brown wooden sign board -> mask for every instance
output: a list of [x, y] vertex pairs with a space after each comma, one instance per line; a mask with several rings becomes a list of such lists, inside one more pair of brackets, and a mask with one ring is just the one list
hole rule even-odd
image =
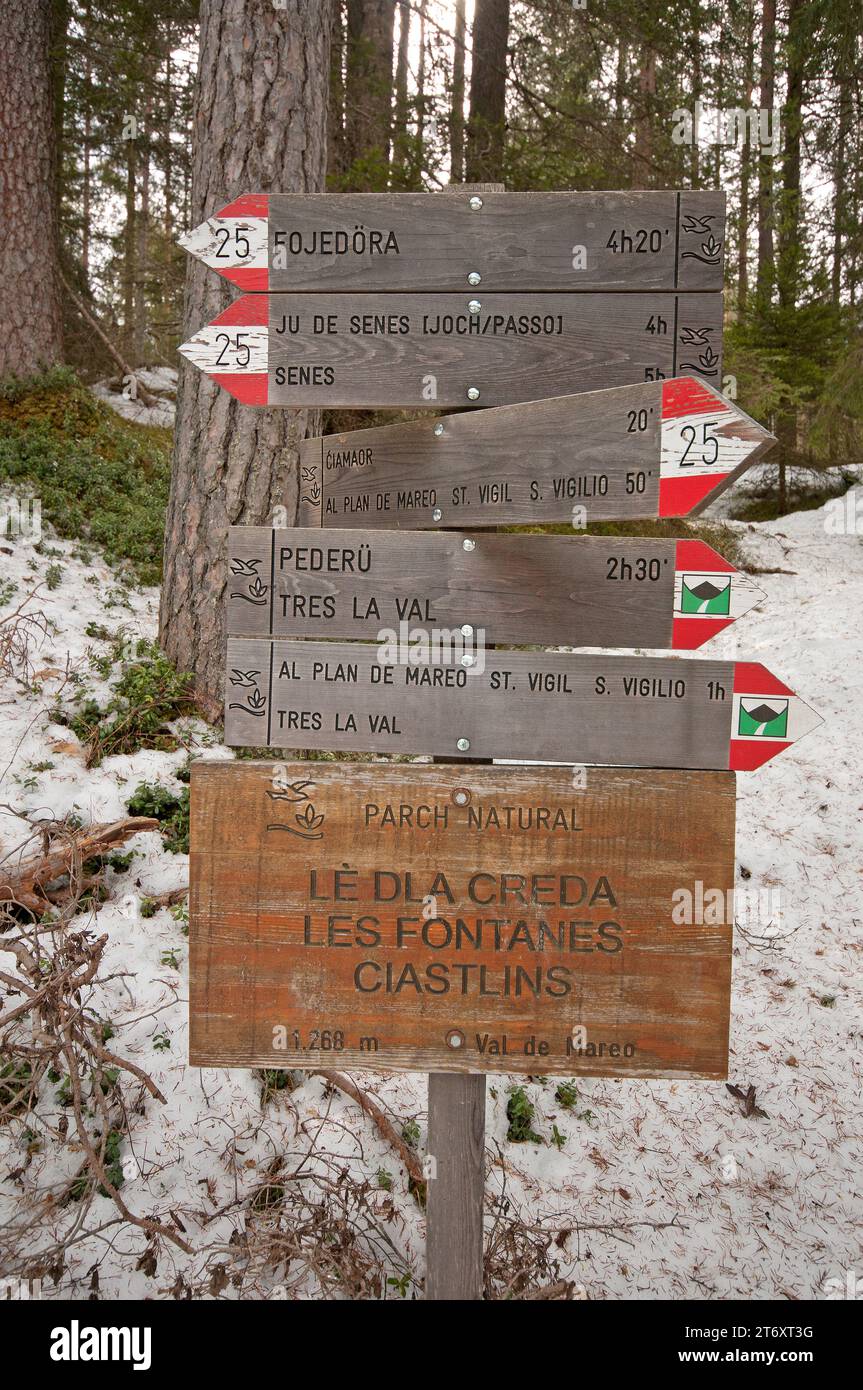
[[476, 192], [452, 189], [444, 200], [437, 194], [252, 194], [239, 197], [180, 239], [186, 250], [246, 291], [455, 291], [478, 286], [485, 291], [614, 290], [721, 290], [725, 225], [725, 193], [720, 191]]
[[390, 532], [234, 527], [229, 530], [227, 628], [230, 636], [317, 637], [376, 639], [384, 628], [417, 642], [428, 630], [455, 630], [458, 638], [480, 634], [482, 642], [695, 649], [764, 597], [753, 583], [703, 542], [661, 539]]
[[[725, 1078], [728, 1046], [734, 870], [735, 784], [734, 774], [591, 769], [586, 788], [576, 791], [568, 768], [197, 762], [191, 777], [190, 933], [190, 1063], [195, 1066], [368, 1068], [652, 1077]], [[714, 907], [700, 909], [698, 883]]]
[[257, 406], [388, 407], [421, 408], [484, 407], [664, 379], [690, 371], [720, 386], [723, 318], [722, 293], [468, 293], [460, 294], [253, 294], [236, 301], [180, 348], [184, 355], [243, 403]]
[[561, 761], [645, 767], [735, 769], [756, 767], [782, 751], [821, 720], [801, 699], [760, 664], [699, 659], [484, 649], [473, 636], [464, 637], [461, 651], [452, 639], [436, 652], [432, 633], [423, 650], [400, 644], [397, 633], [376, 644], [231, 638], [227, 642], [225, 744], [236, 746], [412, 754]]
[[776, 443], [773, 436], [712, 387], [689, 375], [677, 378], [347, 432], [303, 441], [300, 447], [301, 481], [299, 517], [301, 525], [376, 528], [466, 528], [564, 522], [578, 529], [593, 521], [683, 516], [698, 513]]

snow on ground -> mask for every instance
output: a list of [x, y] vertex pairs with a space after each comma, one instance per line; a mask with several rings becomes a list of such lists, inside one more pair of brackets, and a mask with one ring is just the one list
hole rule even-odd
[[[726, 520], [740, 514], [746, 503], [774, 492], [777, 486], [778, 466], [768, 458], [762, 463], [757, 463], [748, 469], [722, 493], [705, 507], [699, 518], [709, 522]], [[824, 495], [831, 491], [838, 495], [845, 493], [848, 483], [863, 480], [863, 466], [850, 464], [838, 469], [824, 470], [813, 467], [789, 465], [786, 470], [786, 479], [789, 495], [793, 497], [797, 488], [804, 494], [815, 487], [824, 488]]]
[[[825, 508], [757, 525], [734, 524], [768, 599], [703, 653], [762, 661], [817, 709], [826, 722], [805, 740], [755, 773], [738, 775], [738, 888], [780, 890], [781, 912], [774, 949], [766, 950], [738, 935], [734, 958], [730, 1081], [754, 1088], [763, 1115], [746, 1117], [723, 1083], [581, 1080], [574, 1112], [555, 1101], [556, 1078], [526, 1084], [537, 1109], [533, 1127], [548, 1139], [556, 1123], [564, 1146], [507, 1143], [506, 1105], [512, 1077], [489, 1078], [486, 1198], [505, 1193], [528, 1224], [568, 1228], [572, 1234], [552, 1249], [563, 1276], [577, 1281], [587, 1299], [831, 1297], [828, 1280], [861, 1274], [861, 954], [863, 911], [861, 808], [863, 539], [827, 531]], [[102, 906], [95, 927], [110, 937], [105, 972], [117, 975], [94, 996], [94, 1006], [115, 1024], [114, 1048], [150, 1073], [167, 1098], [164, 1107], [148, 1097], [123, 1147], [125, 1201], [137, 1213], [181, 1217], [193, 1255], [163, 1244], [154, 1278], [134, 1267], [147, 1242], [142, 1232], [123, 1225], [70, 1246], [63, 1280], [45, 1296], [88, 1297], [90, 1268], [99, 1260], [102, 1297], [167, 1297], [178, 1275], [199, 1292], [216, 1253], [234, 1250], [246, 1218], [241, 1204], [262, 1182], [273, 1157], [283, 1153], [292, 1172], [314, 1140], [356, 1176], [393, 1175], [392, 1190], [372, 1194], [396, 1276], [407, 1266], [422, 1278], [424, 1223], [395, 1155], [353, 1103], [312, 1076], [261, 1109], [259, 1077], [251, 1072], [186, 1068], [187, 952], [182, 926], [166, 908], [145, 919], [135, 909], [136, 897], [162, 892], [186, 882], [187, 858], [166, 853], [154, 832], [130, 842], [137, 854], [127, 873], [111, 877], [116, 896]], [[155, 634], [157, 592], [125, 593], [105, 566], [75, 558], [75, 545], [50, 541], [54, 559], [20, 545], [0, 548], [0, 617], [55, 563], [63, 570], [58, 588], [41, 590], [37, 603], [56, 626], [34, 658], [42, 692], [26, 693], [16, 681], [0, 687], [0, 799], [33, 818], [75, 809], [85, 819], [104, 821], [123, 815], [127, 796], [142, 780], [172, 780], [186, 754], [143, 751], [86, 771], [69, 729], [51, 723], [47, 713], [72, 670], [86, 674], [98, 696], [108, 689], [89, 669], [88, 650], [105, 650], [84, 631], [93, 621], [134, 634]], [[36, 1202], [36, 1194], [81, 1162], [46, 1145], [19, 1179], [8, 1175], [23, 1162], [20, 1129], [0, 1128], [0, 1226]], [[399, 1125], [415, 1116], [425, 1147], [426, 1085], [423, 1075], [363, 1075], [363, 1083]], [[207, 755], [230, 757], [203, 724], [189, 723], [186, 737]], [[19, 842], [22, 822], [1, 811], [0, 856]], [[220, 1297], [268, 1296], [274, 1281], [263, 1278]], [[116, 1215], [109, 1199], [97, 1197], [90, 1225]], [[67, 1218], [45, 1207], [44, 1231]], [[180, 970], [163, 962], [174, 950]]]
[[[118, 414], [137, 424], [173, 428], [176, 410], [176, 395], [178, 375], [176, 369], [168, 367], [157, 367], [149, 369], [140, 369], [134, 373], [134, 381], [129, 377], [123, 378], [123, 390], [116, 389], [117, 378], [107, 378], [94, 384], [91, 388], [92, 394]], [[155, 405], [145, 405], [137, 396], [137, 383], [157, 398]]]

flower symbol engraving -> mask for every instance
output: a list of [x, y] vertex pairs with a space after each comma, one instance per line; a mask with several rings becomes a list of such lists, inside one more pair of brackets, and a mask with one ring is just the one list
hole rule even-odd
[[296, 803], [306, 801], [306, 805], [294, 814], [294, 825], [280, 822], [267, 824], [267, 830], [283, 831], [306, 840], [318, 840], [323, 838], [323, 831], [318, 829], [323, 823], [326, 815], [317, 813], [306, 788], [314, 787], [314, 781], [289, 783], [276, 792], [268, 789], [266, 793], [272, 800]]

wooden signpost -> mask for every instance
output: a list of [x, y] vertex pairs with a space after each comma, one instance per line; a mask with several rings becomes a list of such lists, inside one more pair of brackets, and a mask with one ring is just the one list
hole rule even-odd
[[[727, 1068], [736, 770], [758, 768], [820, 721], [800, 697], [758, 663], [530, 650], [545, 645], [695, 649], [758, 601], [761, 592], [711, 548], [697, 541], [486, 534], [481, 527], [694, 515], [769, 448], [774, 438], [721, 395], [723, 195], [710, 192], [507, 194], [479, 185], [431, 195], [244, 195], [187, 234], [185, 247], [247, 292], [180, 350], [241, 402], [258, 406], [394, 406], [460, 413], [305, 441], [299, 455], [299, 527], [230, 530], [225, 743], [252, 747], [436, 755], [436, 763], [195, 763], [191, 774], [190, 1061], [202, 1066], [429, 1068], [427, 1298], [481, 1298], [485, 1072], [721, 1079]], [[496, 757], [593, 766], [477, 765]], [[674, 915], [681, 891], [692, 909]]]
[[238, 299], [180, 348], [181, 353], [244, 404], [262, 406], [450, 408], [458, 406], [489, 406], [663, 379], [691, 371], [716, 386], [722, 383], [722, 293], [489, 293], [335, 294], [251, 294]]
[[472, 636], [448, 638], [442, 653], [421, 642], [413, 653], [395, 631], [378, 644], [231, 638], [227, 645], [225, 742], [229, 745], [407, 754], [548, 760], [621, 766], [752, 770], [777, 755], [822, 721], [791, 689], [758, 663], [482, 649]]
[[773, 447], [776, 438], [711, 386], [694, 377], [683, 377], [307, 439], [301, 445], [300, 523], [307, 526], [381, 528], [448, 528], [568, 522], [577, 528], [591, 522], [695, 515]]
[[454, 291], [481, 286], [483, 291], [618, 290], [721, 290], [726, 196], [721, 191], [558, 192], [541, 193], [459, 192], [442, 199], [438, 194], [244, 194], [180, 239], [185, 249], [245, 291]]
[[[334, 1066], [646, 1077], [725, 1077], [727, 1064], [734, 871], [734, 774], [591, 770], [585, 789], [575, 790], [569, 769], [309, 763], [194, 764], [191, 795], [191, 1063], [198, 1066], [282, 1067]], [[710, 885], [712, 909], [695, 906], [696, 881]], [[682, 888], [693, 894], [693, 912], [674, 911]]]
[[234, 527], [229, 531], [227, 626], [231, 636], [375, 638], [386, 628], [415, 644], [429, 629], [457, 629], [458, 638], [478, 637], [483, 644], [504, 642], [588, 646], [696, 649], [764, 598], [760, 589], [709, 546], [700, 541], [582, 537], [352, 531], [347, 536], [315, 529]]

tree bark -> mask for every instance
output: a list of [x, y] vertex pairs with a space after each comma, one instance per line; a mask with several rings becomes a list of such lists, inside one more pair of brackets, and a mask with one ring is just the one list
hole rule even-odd
[[[750, 209], [750, 190], [752, 163], [749, 141], [744, 134], [740, 149], [740, 186], [738, 232], [737, 303], [740, 314], [746, 311], [749, 289], [748, 248]], [[754, 51], [755, 47], [754, 30], [755, 19], [754, 10], [751, 3], [745, 9], [745, 74], [742, 106], [745, 111], [750, 109], [754, 82]]]
[[657, 55], [652, 38], [642, 50], [638, 79], [639, 95], [638, 113], [635, 121], [634, 172], [633, 188], [651, 188], [655, 182], [653, 125], [656, 88]]
[[465, 0], [456, 0], [452, 72], [452, 81], [449, 137], [450, 145], [451, 183], [460, 184], [464, 179], [465, 155], [465, 121], [464, 110], [465, 88], [466, 9]]
[[[762, 149], [759, 156], [758, 171], [759, 190], [758, 195], [758, 260], [756, 292], [760, 308], [764, 310], [771, 300], [775, 273], [772, 151]], [[762, 0], [760, 103], [761, 111], [772, 112], [774, 103], [775, 75], [776, 0]]]
[[3, 262], [0, 277], [0, 377], [14, 373], [24, 377], [62, 360], [62, 323], [59, 278], [54, 112], [55, 92], [53, 87], [50, 56], [52, 0], [32, 0], [5, 7], [0, 31], [0, 204], [3, 210]]
[[372, 186], [379, 191], [386, 189], [388, 183], [392, 112], [392, 82], [395, 0], [348, 0], [348, 40], [345, 115], [346, 156], [353, 173], [350, 186], [359, 192]]
[[137, 259], [136, 215], [137, 159], [137, 132], [133, 139], [130, 135], [126, 140], [126, 175], [122, 281], [123, 285], [123, 350], [126, 357], [136, 366], [134, 333], [135, 323], [135, 294]]
[[[298, 498], [298, 445], [307, 432], [319, 430], [319, 416], [313, 412], [244, 407], [190, 364], [180, 365], [171, 491], [166, 522], [165, 557], [159, 639], [176, 666], [193, 673], [199, 698], [215, 711], [220, 707], [224, 672], [224, 606], [226, 586], [226, 531], [231, 524], [272, 524], [274, 506], [286, 506], [289, 522], [295, 518]], [[291, 0], [280, 10], [267, 0], [203, 0], [194, 126], [190, 220], [193, 225], [245, 192], [321, 192], [325, 182], [327, 93], [332, 25], [332, 0]], [[221, 312], [234, 297], [225, 281], [190, 256], [187, 261], [184, 330], [186, 337]]]
[[783, 308], [793, 308], [797, 302], [799, 286], [800, 252], [799, 244], [801, 205], [801, 147], [805, 73], [805, 48], [803, 36], [805, 17], [805, 0], [788, 0], [787, 81], [785, 109], [784, 114], [781, 211], [779, 223], [779, 257], [777, 278], [780, 304]]
[[329, 94], [327, 129], [328, 148], [327, 165], [328, 174], [336, 180], [340, 179], [346, 169], [345, 130], [345, 82], [344, 71], [345, 49], [345, 32], [342, 0], [334, 0], [331, 46]]
[[397, 48], [395, 79], [395, 109], [393, 131], [393, 175], [391, 186], [402, 189], [410, 189], [410, 143], [408, 126], [410, 105], [408, 90], [408, 78], [409, 68], [408, 59], [411, 15], [410, 5], [405, 0], [401, 0], [398, 6], [399, 16], [399, 36]]
[[510, 0], [476, 0], [472, 38], [472, 65], [470, 91], [470, 111], [467, 129], [466, 182], [499, 182], [503, 176], [507, 52], [509, 35]]

